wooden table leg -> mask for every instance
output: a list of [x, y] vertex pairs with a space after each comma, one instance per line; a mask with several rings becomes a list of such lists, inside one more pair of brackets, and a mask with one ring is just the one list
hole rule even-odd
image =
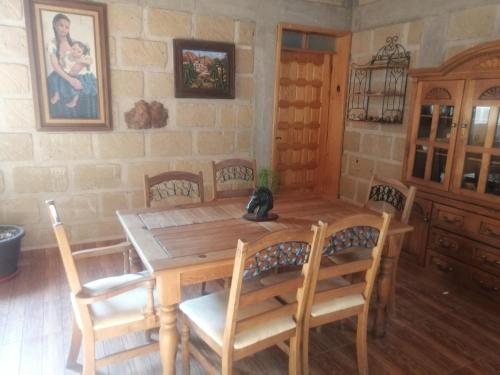
[[157, 276], [157, 287], [160, 306], [159, 312], [160, 314], [160, 328], [159, 335], [160, 355], [163, 371], [163, 375], [174, 375], [176, 372], [176, 360], [177, 348], [179, 337], [177, 330], [177, 305], [180, 301], [180, 280], [179, 275], [173, 275], [169, 273], [165, 273]]

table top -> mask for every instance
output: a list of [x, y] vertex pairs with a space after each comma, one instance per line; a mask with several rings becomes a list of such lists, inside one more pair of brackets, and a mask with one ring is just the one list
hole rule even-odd
[[[240, 238], [251, 242], [271, 232], [289, 228], [304, 228], [321, 221], [329, 223], [349, 215], [363, 213], [374, 212], [338, 199], [332, 200], [318, 196], [275, 196], [273, 212], [280, 216], [276, 221], [260, 222], [252, 222], [242, 218], [245, 213], [246, 198], [235, 198], [169, 208], [150, 208], [117, 211], [118, 217], [126, 233], [148, 270], [154, 273], [162, 270], [230, 259], [234, 259], [237, 241]], [[388, 234], [397, 234], [411, 231], [413, 227], [392, 219]]]

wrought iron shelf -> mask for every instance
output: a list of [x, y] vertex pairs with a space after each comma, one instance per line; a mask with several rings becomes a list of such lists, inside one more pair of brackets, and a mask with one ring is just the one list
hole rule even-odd
[[386, 39], [386, 43], [372, 58], [368, 64], [352, 64], [351, 67], [348, 103], [347, 119], [351, 121], [358, 121], [385, 124], [402, 124], [406, 94], [408, 70], [410, 63], [410, 54], [401, 44], [397, 43], [398, 37], [393, 36]]

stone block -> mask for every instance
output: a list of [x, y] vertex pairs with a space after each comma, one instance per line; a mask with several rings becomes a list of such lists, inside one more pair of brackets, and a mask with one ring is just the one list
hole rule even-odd
[[171, 170], [172, 170], [170, 161], [166, 160], [161, 161], [146, 161], [138, 163], [129, 163], [127, 166], [126, 184], [128, 187], [141, 188], [141, 190], [144, 186], [144, 175], [154, 176], [154, 175]]
[[153, 98], [169, 98], [174, 97], [174, 78], [173, 74], [166, 73], [162, 73], [146, 72], [146, 96]]
[[142, 190], [138, 191], [129, 192], [131, 204], [130, 208], [140, 208], [145, 207], [145, 201], [144, 192], [145, 191]]
[[117, 218], [109, 218], [109, 219], [85, 223], [71, 224], [70, 230], [72, 242], [91, 242], [99, 239], [122, 238], [124, 237], [123, 228], [119, 223]]
[[5, 26], [0, 26], [0, 37], [1, 59], [20, 59], [28, 57], [28, 52], [26, 31], [22, 28]]
[[237, 133], [237, 138], [236, 151], [239, 152], [243, 152], [250, 151], [251, 147], [252, 139], [252, 135], [250, 131], [242, 131]]
[[340, 196], [343, 198], [351, 199], [352, 201], [355, 197], [356, 187], [356, 179], [346, 176], [341, 176], [340, 183]]
[[109, 31], [111, 35], [116, 33], [130, 35], [139, 35], [142, 30], [142, 7], [131, 4], [115, 4], [117, 3], [108, 5], [108, 13]]
[[237, 21], [237, 38], [236, 43], [240, 45], [247, 45], [252, 46], [254, 42], [255, 28], [255, 22], [247, 21], [243, 21], [239, 20], [241, 21]]
[[419, 45], [422, 37], [424, 24], [423, 20], [419, 20], [412, 22], [409, 24], [409, 28], [407, 38], [407, 44], [410, 44]]
[[398, 36], [398, 43], [405, 45], [407, 41], [403, 39], [404, 33], [404, 28], [405, 24], [395, 24], [389, 26], [381, 27], [374, 30], [373, 35], [373, 52], [377, 51], [387, 43], [387, 37]]
[[0, 193], [3, 193], [5, 189], [5, 184], [3, 174], [1, 170], [0, 173]]
[[359, 7], [360, 6], [361, 6], [369, 4], [378, 1], [376, 0], [358, 0]]
[[139, 133], [104, 133], [96, 134], [95, 136], [96, 156], [100, 158], [107, 159], [114, 158], [125, 159], [144, 156], [145, 153], [144, 138], [143, 132]]
[[4, 128], [13, 129], [34, 129], [36, 125], [34, 113], [34, 105], [32, 99], [4, 99], [3, 104], [3, 109], [5, 121]]
[[201, 155], [214, 155], [229, 154], [234, 151], [234, 131], [200, 131], [198, 134], [197, 145], [198, 153]]
[[112, 96], [115, 98], [126, 96], [139, 97], [144, 97], [144, 81], [143, 72], [136, 71], [111, 70], [111, 84]]
[[27, 95], [30, 91], [29, 78], [28, 67], [24, 65], [14, 64], [0, 64], [0, 82], [3, 82], [0, 86], [0, 96], [23, 95]]
[[165, 68], [167, 64], [167, 45], [165, 42], [149, 41], [144, 40], [123, 38], [121, 42], [121, 62], [125, 65], [141, 67], [146, 67]]
[[0, 161], [8, 161], [29, 160], [33, 160], [33, 145], [32, 138], [31, 134], [23, 133], [4, 133], [0, 135]]
[[73, 173], [74, 187], [78, 190], [89, 190], [98, 189], [115, 188], [121, 186], [121, 166], [116, 164], [85, 164], [81, 165], [74, 166]]
[[97, 194], [92, 194], [76, 195], [72, 194], [71, 196], [63, 196], [57, 198], [57, 206], [60, 213], [61, 217], [64, 222], [82, 221], [90, 219], [96, 219], [98, 209]]
[[361, 135], [359, 132], [345, 131], [344, 136], [343, 143], [343, 147], [344, 151], [348, 151], [359, 152], [360, 143]]
[[24, 198], [22, 199], [12, 199], [0, 201], [0, 223], [19, 225], [32, 224], [40, 222], [40, 212], [37, 199], [33, 198]]
[[449, 59], [471, 47], [473, 43], [466, 43], [464, 44], [452, 46], [448, 48], [445, 50], [444, 59], [445, 61]]
[[359, 32], [353, 33], [351, 50], [351, 55], [368, 54], [372, 54], [372, 31], [363, 31]]
[[368, 194], [368, 192], [369, 182], [360, 180], [357, 180], [356, 194], [355, 199], [356, 202], [362, 205], [366, 202], [366, 198]]
[[394, 138], [392, 154], [392, 160], [398, 161], [402, 162], [404, 159], [406, 143], [406, 139], [404, 138]]
[[224, 105], [220, 107], [220, 118], [219, 116], [220, 121], [219, 125], [222, 127], [228, 128], [232, 128], [236, 127], [237, 122], [236, 111], [237, 108], [233, 105]]
[[151, 156], [188, 156], [192, 154], [192, 137], [191, 132], [177, 131], [168, 131], [170, 132], [154, 133], [150, 133], [151, 151]]
[[370, 134], [364, 134], [362, 138], [361, 145], [361, 152], [366, 155], [370, 155], [375, 156], [381, 158], [390, 159], [391, 154], [392, 142], [392, 138], [393, 137], [389, 136]]
[[177, 122], [177, 126], [188, 127], [210, 127], [215, 125], [215, 106], [207, 104], [193, 104], [177, 103], [176, 114]]
[[22, 249], [39, 249], [43, 247], [57, 247], [53, 229], [51, 226], [40, 226], [40, 224], [32, 224], [30, 225], [22, 225], [25, 230], [26, 234], [22, 241]]
[[491, 35], [495, 27], [496, 12], [497, 12], [496, 6], [484, 6], [482, 7], [476, 7], [452, 13], [449, 17], [448, 24], [448, 40], [456, 40], [486, 37]]
[[254, 110], [253, 106], [245, 105], [241, 106], [238, 106], [238, 110], [237, 121], [239, 127], [252, 127], [253, 121], [253, 114]]
[[213, 41], [234, 42], [234, 22], [231, 18], [219, 16], [212, 16], [196, 15], [194, 19], [195, 25], [195, 36], [197, 39], [201, 39]]
[[366, 179], [370, 179], [374, 172], [375, 164], [373, 160], [352, 155], [349, 155], [348, 169], [348, 173], [350, 176], [362, 178]]
[[117, 40], [113, 37], [109, 37], [108, 41], [109, 45], [109, 54], [110, 64], [112, 65], [116, 65], [117, 63], [116, 41]]
[[[173, 165], [174, 170], [185, 171], [195, 173], [202, 172], [204, 181], [204, 185], [206, 186], [210, 184], [212, 180], [212, 169], [211, 160], [205, 160], [185, 159], [183, 160], [175, 160]], [[209, 198], [209, 195], [204, 196]]]
[[100, 212], [102, 216], [107, 217], [116, 217], [116, 210], [125, 209], [129, 208], [128, 199], [128, 194], [124, 192], [105, 192], [100, 194], [101, 198], [101, 208]]
[[250, 77], [243, 77], [237, 74], [236, 79], [236, 99], [251, 101], [253, 98], [253, 79]]
[[348, 155], [344, 153], [342, 156], [341, 163], [341, 173], [342, 175], [347, 174], [348, 162]]
[[53, 166], [49, 167], [14, 167], [12, 173], [13, 177], [14, 191], [17, 193], [31, 193], [54, 192], [62, 192], [67, 191], [69, 184], [67, 171], [66, 167], [58, 166]]
[[172, 11], [155, 8], [148, 8], [148, 30], [150, 35], [171, 38], [187, 38], [191, 37], [191, 31], [192, 27], [191, 14], [188, 13]]
[[236, 51], [235, 61], [236, 67], [236, 73], [249, 74], [253, 73], [254, 69], [254, 57], [253, 50], [247, 49], [237, 48]]
[[376, 164], [375, 172], [377, 176], [396, 179], [399, 180], [403, 179], [402, 178], [402, 164], [400, 163], [395, 164], [378, 161]]
[[91, 135], [89, 134], [76, 134], [68, 133], [64, 134], [60, 133], [45, 133], [43, 134], [37, 134], [36, 138], [37, 150], [37, 159], [46, 160], [68, 160], [89, 159], [93, 157]]
[[19, 0], [2, 0], [0, 3], [0, 19], [7, 20], [21, 20], [23, 15], [23, 2]]

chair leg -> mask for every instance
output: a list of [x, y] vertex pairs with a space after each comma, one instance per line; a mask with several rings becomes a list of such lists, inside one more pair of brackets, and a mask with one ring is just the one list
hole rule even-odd
[[95, 375], [96, 371], [95, 354], [95, 341], [93, 335], [89, 335], [83, 334], [83, 370], [82, 375]]
[[290, 338], [289, 353], [289, 375], [297, 375], [301, 374], [301, 359], [300, 340], [297, 340], [297, 337]]
[[391, 317], [396, 317], [396, 285], [397, 273], [399, 261], [399, 255], [395, 258], [394, 262], [394, 266], [392, 278], [392, 284], [388, 305], [388, 312]]
[[183, 375], [190, 375], [190, 364], [189, 341], [189, 323], [186, 317], [183, 317], [182, 324], [181, 342], [182, 354], [182, 363]]
[[76, 322], [76, 318], [74, 318], [73, 321], [70, 347], [67, 359], [66, 366], [69, 369], [75, 369], [79, 366], [77, 362], [79, 353], [81, 347], [82, 339], [82, 335], [79, 327]]
[[301, 349], [301, 356], [300, 360], [302, 372], [302, 375], [308, 375], [309, 373], [308, 359], [309, 351], [309, 328], [308, 326], [304, 328], [303, 334], [301, 340]]
[[357, 324], [356, 347], [357, 352], [358, 372], [360, 375], [364, 375], [368, 374], [368, 365], [367, 342], [367, 331], [368, 315], [368, 311], [365, 311], [357, 315]]

